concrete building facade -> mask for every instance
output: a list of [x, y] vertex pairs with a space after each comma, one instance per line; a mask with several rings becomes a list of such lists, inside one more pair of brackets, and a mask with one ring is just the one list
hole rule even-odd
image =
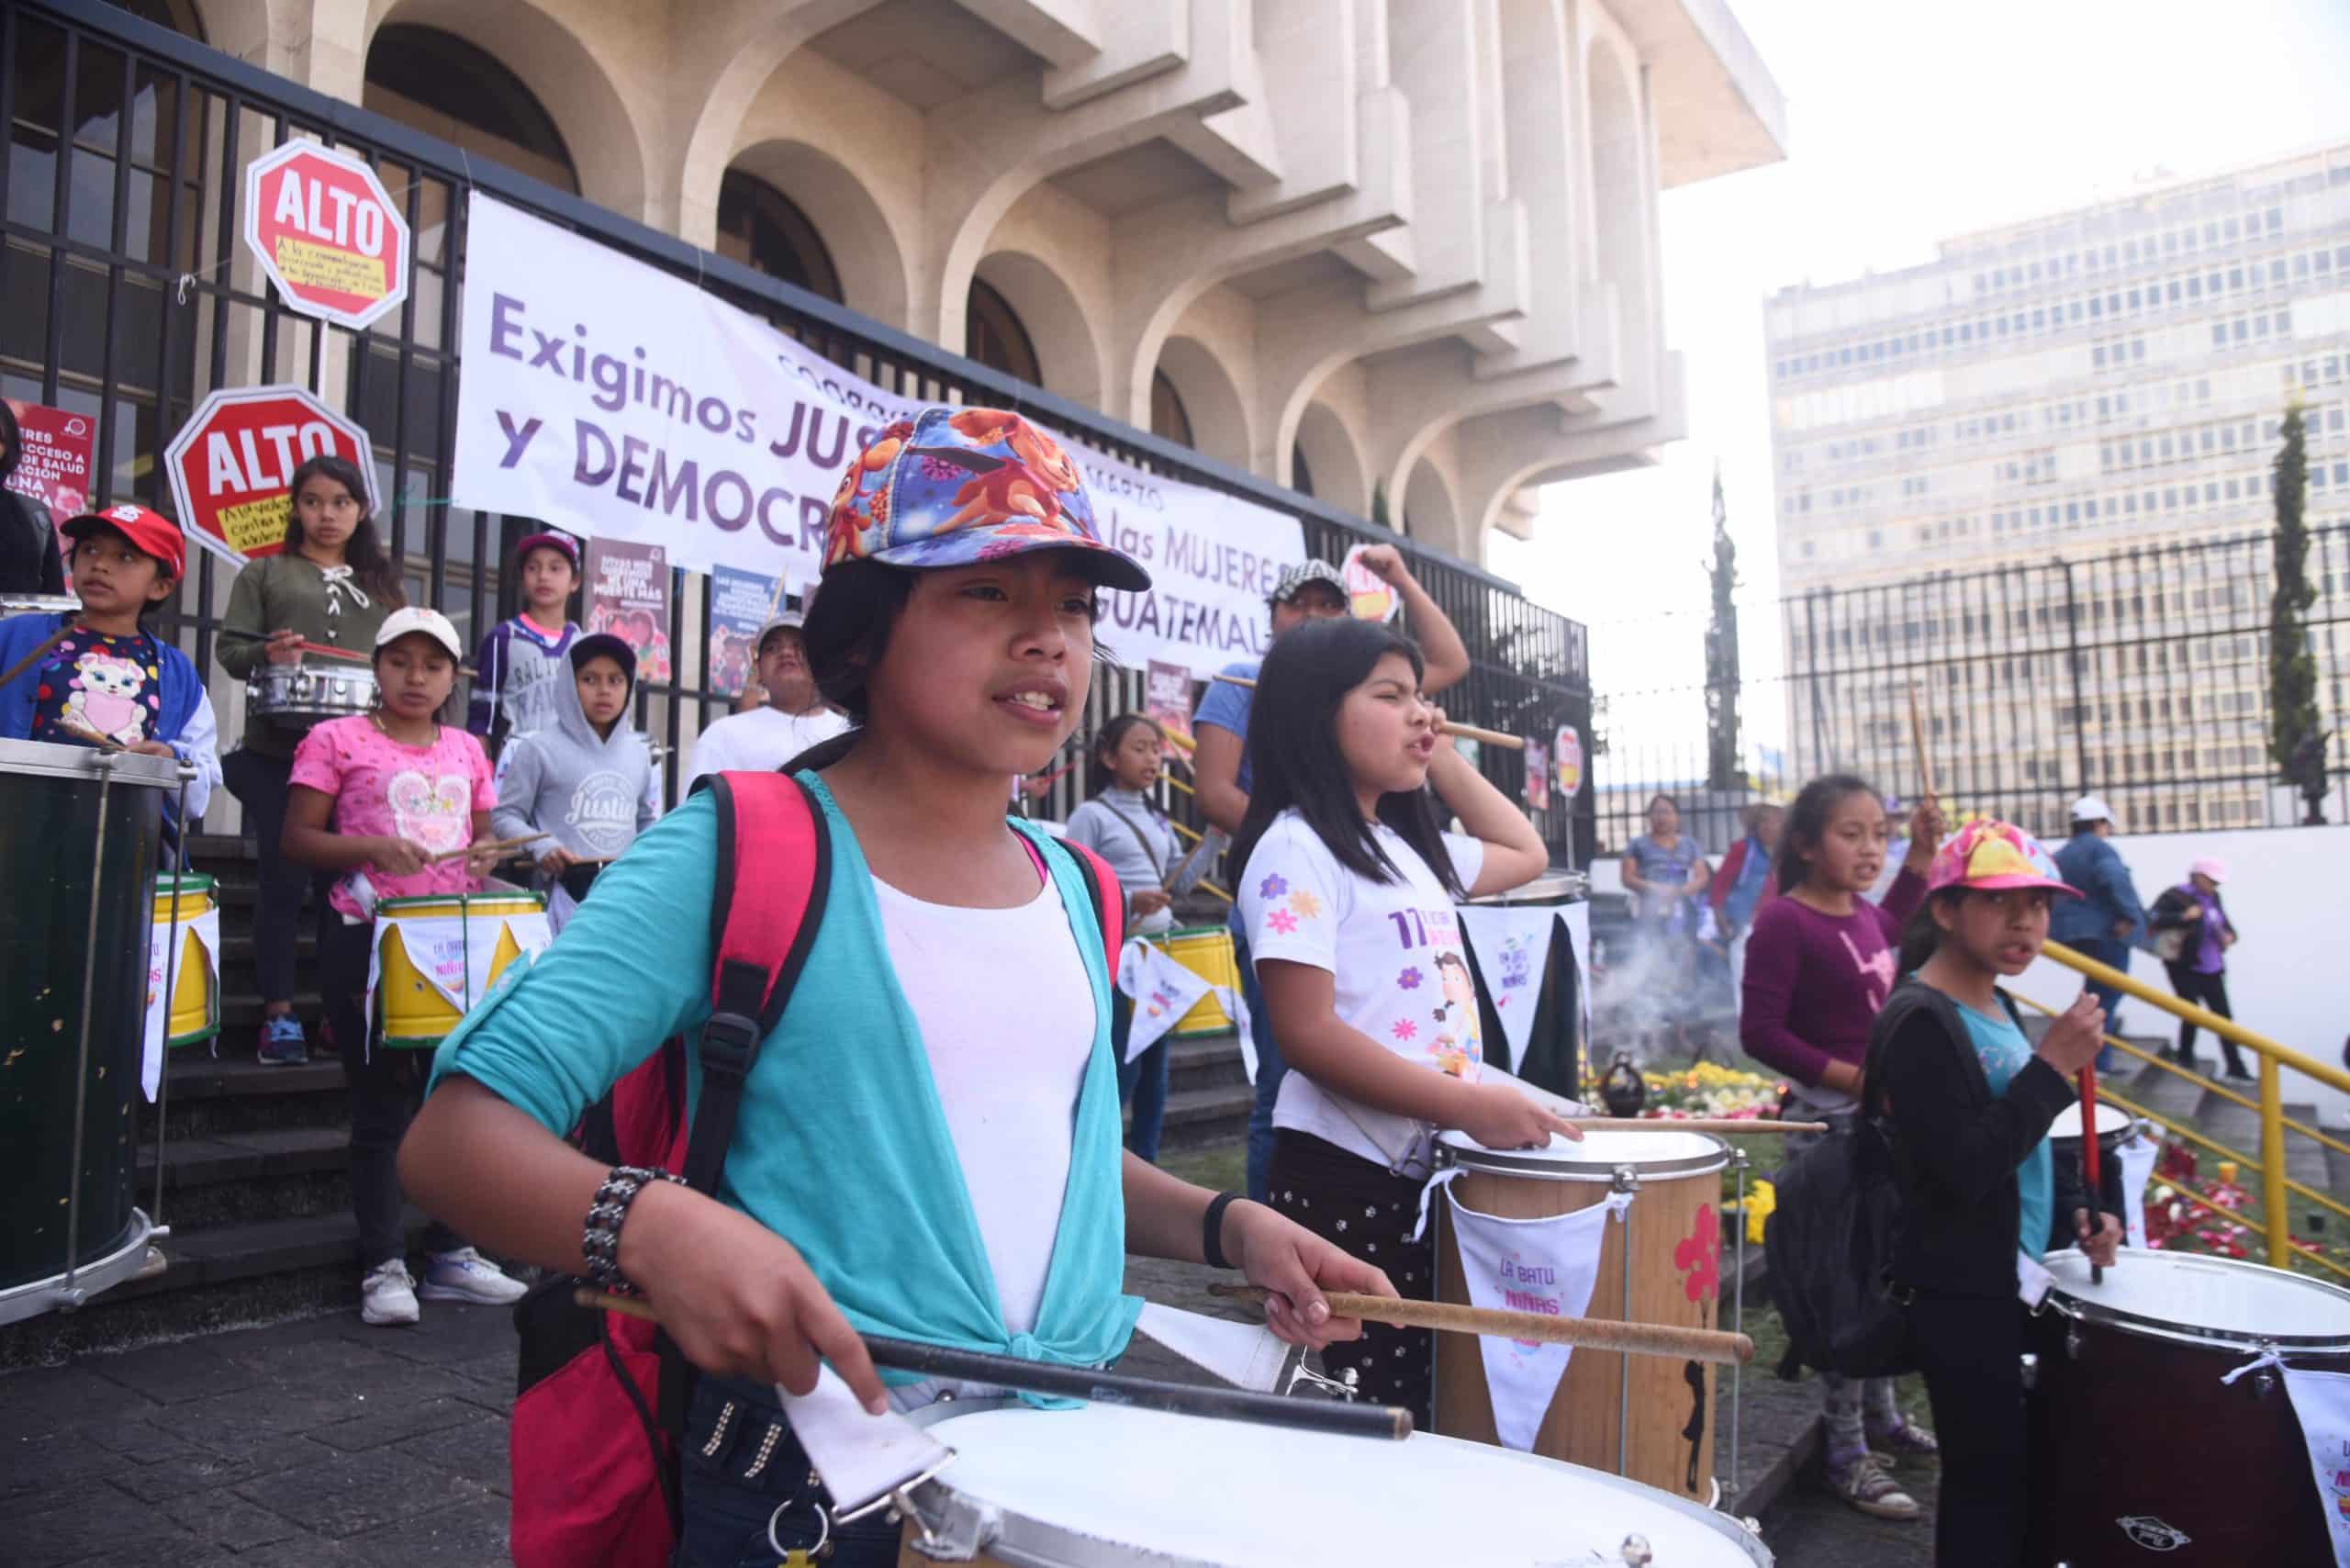
[[1531, 526], [1529, 487], [1642, 462], [1685, 430], [1681, 361], [1667, 346], [1659, 281], [1658, 193], [1782, 157], [1785, 113], [1777, 89], [1722, 0], [141, 0], [127, 7], [294, 82], [383, 113], [702, 247], [789, 279], [878, 320], [1364, 516], [1378, 494], [1412, 537], [1476, 563], [1488, 529]]
[[[2268, 535], [2275, 524], [2270, 470], [2288, 406], [2305, 405], [2311, 527], [2336, 531], [2350, 510], [2350, 145], [2340, 144], [2205, 178], [2162, 181], [2129, 196], [1943, 241], [1933, 263], [1840, 284], [1783, 288], [1765, 304], [1792, 740], [1798, 774], [1843, 766], [1892, 779], [1914, 767], [1907, 691], [1913, 678], [1925, 691], [1930, 731], [1954, 756], [1997, 742], [2013, 753], [2011, 789], [2037, 796], [2192, 778], [2210, 782], [2147, 801], [2157, 826], [2251, 825], [2267, 816], [2265, 668], [2258, 644]], [[2321, 622], [2336, 618], [2350, 583], [2338, 563], [2313, 561]], [[1823, 724], [1816, 710], [1825, 671], [1849, 711]], [[2053, 723], [2001, 727], [2000, 709], [2045, 709]], [[2320, 702], [2339, 712], [2341, 664], [2327, 644], [2320, 658], [2334, 674]]]

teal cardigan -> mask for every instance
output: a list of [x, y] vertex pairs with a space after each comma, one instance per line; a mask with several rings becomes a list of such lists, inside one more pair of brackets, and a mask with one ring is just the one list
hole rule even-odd
[[[915, 1019], [890, 966], [869, 868], [849, 824], [820, 780], [803, 772], [831, 840], [833, 870], [827, 904], [797, 990], [748, 1079], [718, 1195], [791, 1242], [857, 1330], [1064, 1364], [1101, 1365], [1124, 1352], [1142, 1302], [1122, 1294], [1125, 1249], [1120, 1111], [1110, 1036], [1110, 982], [1090, 892], [1070, 857], [1037, 850], [1054, 881], [1096, 998], [1095, 1041], [1076, 1108], [1069, 1182], [1037, 1321], [1032, 1333], [1010, 1334]], [[693, 1037], [710, 1014], [716, 809], [703, 793], [654, 825], [608, 870], [546, 953], [487, 997], [439, 1047], [432, 1085], [453, 1074], [473, 1078], [558, 1135], [673, 1034]], [[689, 1052], [688, 1101], [698, 1101], [701, 1073]]]

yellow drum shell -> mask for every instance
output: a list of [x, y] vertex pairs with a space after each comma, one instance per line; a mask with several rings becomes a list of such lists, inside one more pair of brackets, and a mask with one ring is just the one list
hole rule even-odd
[[[382, 1043], [389, 1047], [431, 1047], [454, 1029], [462, 1014], [411, 962], [396, 927], [382, 934], [376, 996]], [[414, 919], [466, 919], [470, 936], [476, 928], [482, 939], [495, 943], [487, 981], [493, 985], [521, 951], [506, 923], [511, 917], [544, 913], [544, 899], [538, 893], [520, 890], [498, 889], [480, 893], [420, 895], [382, 899], [375, 907], [377, 922]]]
[[[1213, 985], [1237, 991], [1240, 984], [1234, 945], [1228, 927], [1214, 925], [1175, 929], [1159, 939], [1175, 960]], [[1235, 1025], [1213, 991], [1203, 996], [1172, 1026], [1173, 1036], [1185, 1038], [1230, 1033]]]
[[[177, 919], [183, 929], [179, 936], [180, 949], [172, 976], [172, 992], [165, 1028], [166, 1045], [174, 1047], [196, 1043], [213, 1036], [218, 1025], [218, 999], [210, 961], [193, 931], [185, 929], [218, 908], [215, 882], [210, 877], [192, 874], [177, 879]], [[157, 926], [168, 925], [173, 918], [173, 875], [164, 872], [157, 877], [152, 919]]]

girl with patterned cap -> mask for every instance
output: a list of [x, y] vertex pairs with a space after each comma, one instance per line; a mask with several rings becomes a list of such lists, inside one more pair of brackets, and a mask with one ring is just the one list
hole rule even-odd
[[[694, 1037], [710, 1015], [711, 911], [721, 857], [715, 801], [699, 793], [638, 838], [536, 965], [474, 1011], [441, 1048], [433, 1093], [405, 1148], [402, 1171], [419, 1202], [507, 1255], [582, 1272], [584, 1224], [612, 1235], [611, 1264], [650, 1301], [699, 1377], [684, 1429], [682, 1565], [732, 1565], [769, 1549], [813, 1546], [820, 1490], [779, 1407], [774, 1386], [805, 1394], [824, 1357], [871, 1410], [928, 1402], [940, 1389], [876, 1373], [857, 1331], [1080, 1365], [1122, 1355], [1141, 1303], [1121, 1294], [1126, 1252], [1232, 1265], [1276, 1293], [1268, 1325], [1285, 1340], [1318, 1346], [1360, 1328], [1329, 1315], [1325, 1288], [1394, 1294], [1382, 1274], [1262, 1206], [1210, 1194], [1122, 1150], [1107, 963], [1084, 871], [1070, 853], [1005, 812], [1005, 778], [1038, 770], [1071, 735], [1084, 711], [1102, 588], [1147, 588], [1144, 568], [1102, 539], [1075, 466], [1052, 438], [1009, 411], [932, 408], [878, 434], [851, 463], [831, 510], [822, 588], [803, 630], [819, 689], [858, 725], [797, 759], [830, 849], [831, 890], [791, 999], [749, 1073], [717, 1197], [655, 1179], [589, 1219], [610, 1170], [562, 1141], [585, 1110], [674, 1034]], [[877, 1515], [830, 1533], [833, 1568], [896, 1563], [898, 1529]]]
[[1911, 1354], [1924, 1375], [1941, 1450], [1941, 1483], [1936, 1515], [1936, 1562], [1949, 1568], [1998, 1568], [2024, 1562], [2027, 1474], [2021, 1358], [2026, 1311], [2019, 1298], [2019, 1256], [2035, 1262], [2059, 1240], [2076, 1241], [2095, 1262], [2110, 1266], [2122, 1229], [2118, 1216], [2096, 1210], [2073, 1172], [2053, 1160], [2047, 1136], [2054, 1117], [2074, 1100], [2071, 1079], [2095, 1058], [2103, 1036], [2104, 1010], [2085, 991], [2034, 1047], [1998, 980], [2022, 973], [2042, 952], [2053, 898], [2076, 897], [2042, 846], [2006, 822], [1976, 820], [1937, 853], [1901, 952], [1906, 977], [1878, 1015], [1869, 1046], [1865, 1111], [1889, 1118], [1898, 1151], [1903, 1211], [1891, 1276], [1907, 1299]]

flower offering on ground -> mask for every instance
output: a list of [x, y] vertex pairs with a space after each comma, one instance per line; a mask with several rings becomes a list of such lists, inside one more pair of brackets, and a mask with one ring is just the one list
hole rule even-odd
[[1784, 1081], [1706, 1061], [1683, 1069], [1648, 1071], [1643, 1074], [1648, 1096], [1643, 1116], [1662, 1119], [1719, 1118], [1753, 1119], [1775, 1117], [1787, 1087]]

